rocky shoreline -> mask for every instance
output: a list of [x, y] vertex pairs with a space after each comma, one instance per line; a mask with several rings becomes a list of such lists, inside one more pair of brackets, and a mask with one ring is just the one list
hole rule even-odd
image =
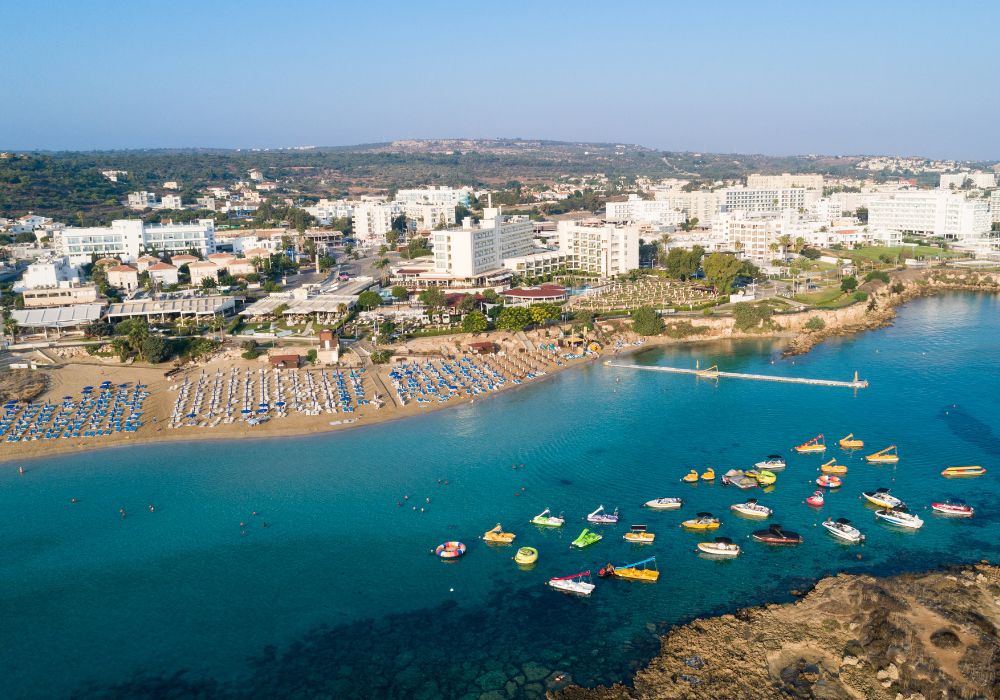
[[819, 580], [813, 590], [794, 603], [756, 607], [675, 627], [662, 638], [660, 654], [634, 677], [634, 687], [619, 685], [589, 689], [570, 687], [549, 695], [560, 700], [774, 699], [803, 698], [886, 700], [928, 700], [940, 698], [1000, 699], [1000, 567], [980, 564], [920, 574], [903, 574], [886, 578], [843, 574]]

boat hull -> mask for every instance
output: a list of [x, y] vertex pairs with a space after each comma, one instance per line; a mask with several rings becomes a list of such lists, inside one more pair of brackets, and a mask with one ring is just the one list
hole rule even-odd
[[901, 518], [898, 516], [884, 513], [880, 511], [876, 513], [876, 517], [882, 521], [895, 526], [903, 528], [916, 530], [921, 528], [923, 524], [923, 520], [916, 518]]
[[644, 505], [649, 508], [659, 510], [675, 510], [682, 507], [682, 500], [670, 501], [665, 501], [665, 502], [658, 500], [647, 501]]
[[626, 533], [623, 537], [624, 540], [630, 543], [637, 544], [652, 544], [655, 539], [655, 534], [651, 533]]
[[983, 467], [949, 467], [942, 471], [941, 475], [947, 478], [964, 478], [981, 476], [987, 472]]
[[860, 543], [864, 538], [858, 530], [846, 531], [833, 527], [831, 527], [823, 523], [824, 528], [834, 537], [842, 541], [850, 543]]
[[701, 523], [694, 521], [685, 521], [681, 524], [685, 529], [694, 530], [705, 530], [718, 529], [722, 523], [718, 522], [706, 523]]
[[732, 511], [746, 518], [759, 519], [766, 519], [772, 515], [772, 511], [769, 509], [764, 510], [750, 509], [740, 504], [731, 506]]
[[596, 586], [592, 584], [584, 582], [568, 581], [549, 581], [545, 584], [553, 589], [563, 593], [585, 597], [590, 596]]
[[725, 557], [729, 558], [738, 556], [741, 550], [738, 545], [732, 545], [732, 548], [722, 548], [715, 545], [715, 543], [698, 543], [697, 547], [699, 552], [703, 554], [720, 557]]
[[932, 503], [932, 510], [938, 514], [956, 517], [972, 517], [974, 513], [974, 509], [970, 507], [961, 507], [940, 503]]

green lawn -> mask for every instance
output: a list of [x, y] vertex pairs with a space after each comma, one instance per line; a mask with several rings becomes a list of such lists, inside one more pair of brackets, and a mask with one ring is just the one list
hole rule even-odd
[[821, 289], [817, 291], [800, 294], [793, 297], [794, 300], [812, 306], [826, 308], [838, 308], [844, 306], [850, 305], [853, 301], [852, 295], [843, 293], [838, 286]]
[[904, 258], [921, 258], [938, 257], [943, 258], [958, 257], [963, 254], [952, 251], [947, 251], [936, 247], [919, 245], [917, 246], [883, 247], [867, 247], [846, 251], [835, 252], [840, 256], [859, 260], [877, 262], [882, 255], [889, 255], [894, 261], [902, 253]]

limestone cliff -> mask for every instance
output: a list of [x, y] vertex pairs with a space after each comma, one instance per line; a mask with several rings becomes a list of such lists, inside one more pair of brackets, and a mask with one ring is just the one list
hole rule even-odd
[[618, 685], [590, 690], [570, 687], [553, 696], [562, 700], [655, 699], [685, 699], [696, 700], [794, 698], [889, 700], [1000, 698], [1000, 568], [983, 565], [952, 570], [881, 578], [845, 574], [821, 580], [812, 591], [796, 603], [741, 610], [735, 614], [701, 620], [673, 629], [662, 639], [660, 654], [635, 676], [633, 688]]

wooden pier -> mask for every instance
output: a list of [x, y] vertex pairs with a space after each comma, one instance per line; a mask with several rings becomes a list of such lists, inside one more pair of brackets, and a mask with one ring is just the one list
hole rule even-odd
[[729, 378], [824, 386], [859, 389], [869, 387], [868, 381], [859, 379], [856, 371], [853, 381], [844, 381], [756, 374], [720, 371], [715, 365], [707, 369], [691, 369], [652, 365], [642, 365], [619, 363], [608, 360], [604, 364], [612, 367], [679, 374], [684, 374], [715, 379], [722, 377]]

